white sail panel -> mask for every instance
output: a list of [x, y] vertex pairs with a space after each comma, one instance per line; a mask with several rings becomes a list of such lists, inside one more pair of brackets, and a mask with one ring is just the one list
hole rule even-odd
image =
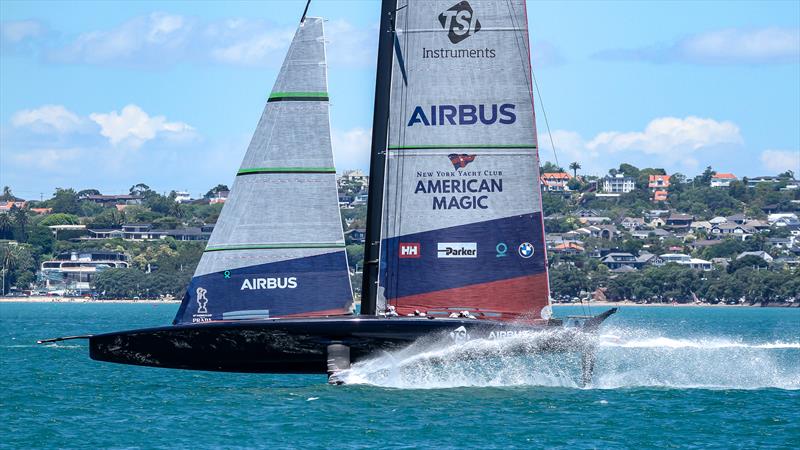
[[340, 215], [331, 146], [323, 20], [319, 18], [308, 18], [299, 26], [225, 204], [174, 323], [338, 314], [351, 313], [352, 296]]
[[393, 67], [383, 211], [378, 310], [390, 303], [402, 313], [418, 310], [442, 314], [455, 310], [470, 310], [480, 317], [497, 319], [538, 318], [541, 309], [549, 303], [542, 220], [537, 147], [526, 14], [524, 0], [500, 0], [446, 1], [400, 0], [395, 21], [396, 40]]

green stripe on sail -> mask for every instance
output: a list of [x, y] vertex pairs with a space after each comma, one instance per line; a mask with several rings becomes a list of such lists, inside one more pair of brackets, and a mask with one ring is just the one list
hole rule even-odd
[[237, 173], [237, 175], [261, 174], [276, 173], [335, 173], [336, 169], [333, 167], [272, 167], [268, 168], [252, 168], [240, 169]]
[[536, 145], [508, 144], [494, 144], [490, 145], [472, 144], [455, 144], [453, 145], [423, 145], [401, 146], [388, 146], [388, 150], [407, 150], [430, 149], [536, 149]]
[[313, 249], [336, 248], [345, 248], [345, 243], [282, 243], [280, 244], [252, 244], [232, 245], [210, 246], [205, 249], [205, 252], [210, 252], [236, 250], [254, 250], [277, 249]]
[[271, 93], [268, 99], [268, 102], [284, 101], [327, 101], [329, 97], [327, 92], [299, 92], [292, 91], [288, 92], [277, 92]]

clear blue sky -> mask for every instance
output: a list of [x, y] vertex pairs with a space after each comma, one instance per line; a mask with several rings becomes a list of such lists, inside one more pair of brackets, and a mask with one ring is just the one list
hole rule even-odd
[[[120, 193], [141, 181], [160, 191], [187, 189], [196, 195], [219, 183], [230, 183], [244, 153], [305, 2], [45, 2], [5, 0], [0, 5], [0, 184], [11, 186], [24, 199], [50, 195], [56, 187], [97, 188], [106, 193]], [[529, 2], [528, 7], [534, 64], [561, 166], [580, 161], [584, 172], [599, 175], [623, 161], [693, 175], [707, 166], [741, 176], [772, 174], [789, 169], [800, 173], [800, 1], [754, 2]], [[379, 3], [367, 1], [313, 1], [308, 14], [327, 18], [333, 137], [338, 169], [366, 168], [371, 119]], [[537, 104], [542, 160], [554, 160], [541, 110]]]

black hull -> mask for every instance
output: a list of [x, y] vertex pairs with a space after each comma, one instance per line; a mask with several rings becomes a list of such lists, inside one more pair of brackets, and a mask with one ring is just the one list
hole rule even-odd
[[91, 358], [99, 361], [168, 368], [214, 371], [264, 373], [295, 373], [328, 374], [328, 347], [338, 343], [349, 348], [349, 358], [353, 363], [363, 360], [377, 351], [403, 347], [422, 338], [459, 340], [464, 339], [489, 339], [506, 336], [516, 333], [551, 329], [562, 331], [554, 334], [554, 339], [543, 339], [536, 351], [557, 351], [582, 350], [576, 345], [581, 340], [572, 338], [587, 330], [591, 318], [580, 328], [564, 328], [561, 321], [553, 320], [537, 325], [526, 325], [469, 319], [431, 319], [412, 317], [381, 318], [360, 316], [354, 317], [307, 319], [283, 319], [258, 321], [222, 322], [172, 326], [102, 334], [89, 337]]

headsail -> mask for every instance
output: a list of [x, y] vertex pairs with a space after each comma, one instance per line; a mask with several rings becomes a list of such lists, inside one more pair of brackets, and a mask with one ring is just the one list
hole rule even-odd
[[539, 170], [525, 0], [399, 0], [394, 21], [395, 37], [383, 203], [381, 251], [377, 311], [393, 304], [402, 315], [415, 310], [436, 314], [467, 310], [479, 317], [501, 320], [538, 319], [549, 299], [539, 180]]
[[327, 72], [322, 19], [308, 17], [301, 23], [295, 35], [229, 195], [176, 317], [174, 323], [184, 323], [242, 319], [345, 314], [352, 312], [352, 297], [339, 209], [330, 136]]

